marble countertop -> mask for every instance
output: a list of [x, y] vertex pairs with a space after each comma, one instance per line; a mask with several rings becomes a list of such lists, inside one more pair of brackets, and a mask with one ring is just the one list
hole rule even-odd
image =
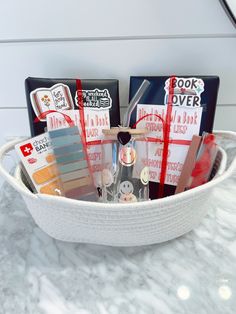
[[227, 180], [223, 185], [216, 188], [213, 195], [208, 214], [195, 230], [180, 238], [163, 244], [149, 246], [128, 248], [116, 248], [94, 245], [66, 243], [54, 240], [47, 235], [36, 226], [20, 196], [5, 182], [0, 192], [1, 196], [0, 211], [0, 314], [115, 314], [152, 314], [231, 314], [236, 313], [236, 176]]

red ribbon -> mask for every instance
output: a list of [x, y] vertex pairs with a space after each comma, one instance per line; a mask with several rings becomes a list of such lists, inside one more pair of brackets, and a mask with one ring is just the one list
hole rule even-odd
[[80, 117], [81, 129], [82, 135], [85, 145], [86, 146], [87, 146], [86, 135], [85, 123], [84, 112], [84, 107], [82, 91], [82, 84], [80, 79], [76, 79], [76, 86], [77, 100], [79, 109]]
[[84, 114], [83, 91], [82, 93], [82, 83], [80, 79], [76, 79], [76, 88], [77, 98], [80, 116], [81, 132], [81, 138], [84, 149], [85, 155], [87, 162], [90, 174], [93, 181], [94, 181], [93, 173], [90, 161], [88, 155], [88, 143], [86, 137], [86, 130]]
[[169, 87], [169, 93], [167, 103], [167, 112], [165, 120], [164, 129], [164, 134], [163, 139], [164, 143], [162, 155], [162, 161], [160, 177], [160, 183], [159, 188], [158, 197], [161, 198], [164, 196], [164, 186], [167, 168], [168, 149], [169, 145], [170, 134], [171, 116], [172, 111], [173, 99], [174, 90], [173, 83], [175, 79], [175, 75], [170, 78]]
[[[170, 139], [169, 141], [169, 145], [170, 144], [185, 145], [188, 146], [190, 145], [192, 141], [190, 140], [180, 140]], [[159, 143], [163, 143], [164, 141], [163, 139], [155, 138], [147, 137], [148, 142], [152, 142], [154, 143], [158, 142]]]
[[59, 113], [63, 116], [65, 120], [69, 125], [70, 127], [75, 126], [75, 125], [73, 121], [69, 116], [62, 112], [54, 110], [50, 110], [46, 111], [42, 113], [37, 117], [35, 118], [34, 122], [40, 122], [41, 119], [45, 119], [48, 114], [53, 113]]

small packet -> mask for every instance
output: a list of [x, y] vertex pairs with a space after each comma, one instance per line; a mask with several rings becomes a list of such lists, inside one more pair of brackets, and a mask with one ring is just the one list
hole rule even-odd
[[15, 148], [16, 152], [20, 158], [21, 162], [23, 166], [23, 171], [28, 175], [26, 177], [30, 185], [36, 192], [45, 194], [56, 195], [63, 195], [62, 187], [60, 180], [58, 176], [58, 172], [49, 137], [48, 133], [45, 133], [25, 141], [16, 145]]

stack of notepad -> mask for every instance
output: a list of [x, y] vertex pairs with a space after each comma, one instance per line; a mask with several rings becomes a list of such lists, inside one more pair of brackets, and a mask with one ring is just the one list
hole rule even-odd
[[51, 140], [53, 150], [57, 164], [58, 169], [63, 191], [64, 196], [70, 198], [83, 200], [90, 201], [94, 201], [98, 198], [96, 189], [93, 182], [93, 178], [86, 155], [86, 149], [85, 151], [79, 132], [77, 125], [72, 127], [49, 131], [49, 135]]

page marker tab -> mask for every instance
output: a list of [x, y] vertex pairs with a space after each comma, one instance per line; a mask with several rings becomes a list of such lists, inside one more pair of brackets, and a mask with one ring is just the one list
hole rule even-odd
[[63, 165], [59, 164], [58, 167], [61, 174], [63, 174], [77, 170], [83, 169], [87, 167], [87, 163], [86, 160], [81, 160], [81, 161], [73, 163], [71, 163]]
[[69, 135], [71, 136], [65, 135], [67, 136], [62, 136], [54, 138], [51, 139], [52, 144], [54, 147], [58, 147], [66, 145], [66, 146], [69, 145], [76, 143], [80, 143], [81, 141], [80, 136], [77, 134], [73, 135]]
[[79, 131], [77, 126], [72, 127], [59, 129], [58, 129], [51, 131], [48, 132], [51, 139], [53, 138], [69, 135], [78, 134], [79, 136]]
[[84, 159], [85, 158], [84, 153], [83, 151], [78, 151], [80, 152], [76, 152], [68, 155], [58, 156], [56, 160], [57, 160], [57, 163], [67, 163], [77, 161], [81, 159]]
[[58, 156], [67, 154], [80, 151], [84, 148], [83, 147], [82, 143], [77, 143], [79, 144], [74, 144], [70, 146], [59, 147], [53, 148], [54, 152], [54, 153], [56, 156], [56, 157]]
[[88, 168], [84, 168], [86, 169], [79, 170], [63, 174], [60, 175], [62, 181], [65, 182], [72, 180], [82, 177], [80, 178], [85, 177], [90, 175]]

